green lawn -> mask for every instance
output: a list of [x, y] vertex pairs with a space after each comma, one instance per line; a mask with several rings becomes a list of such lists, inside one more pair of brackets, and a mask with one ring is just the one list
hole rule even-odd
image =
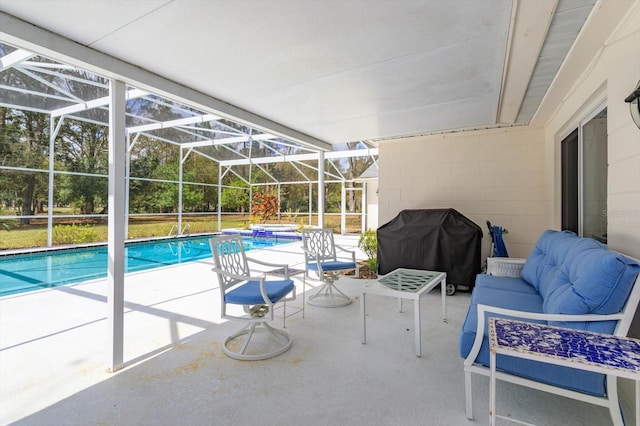
[[[47, 230], [46, 219], [36, 219], [29, 225], [18, 225], [16, 221], [9, 222], [9, 231], [0, 227], [0, 250], [47, 247]], [[53, 245], [95, 242], [107, 242], [107, 223], [84, 223], [80, 221], [67, 220], [65, 224], [54, 227]], [[165, 217], [151, 217], [139, 218], [130, 218], [128, 238], [133, 239], [156, 237], [166, 237], [177, 222]], [[217, 232], [217, 216], [213, 215], [204, 217], [200, 216], [183, 219], [183, 227], [188, 223], [185, 233], [197, 234], [198, 233]], [[249, 215], [223, 216], [222, 229], [247, 227], [249, 223]], [[340, 216], [325, 216], [325, 226], [331, 227], [338, 233], [340, 226]], [[348, 232], [359, 232], [359, 217], [349, 217], [347, 222]], [[305, 225], [309, 217], [304, 215]]]
[[[8, 230], [0, 229], [0, 250], [39, 247], [47, 247], [47, 224], [41, 222], [30, 225], [17, 225], [13, 222]], [[54, 245], [58, 245], [74, 243], [107, 242], [107, 224], [106, 223], [69, 223], [62, 225], [54, 226]], [[132, 217], [128, 231], [128, 239], [134, 239], [167, 236], [177, 222], [164, 218], [139, 220]], [[208, 217], [205, 219], [189, 220], [183, 220], [183, 227], [187, 226], [184, 232], [190, 234], [213, 232], [217, 231], [217, 218]], [[248, 220], [248, 216], [244, 220], [240, 217], [229, 217], [222, 221], [222, 229], [229, 228], [245, 227]], [[172, 234], [176, 233], [174, 228]]]

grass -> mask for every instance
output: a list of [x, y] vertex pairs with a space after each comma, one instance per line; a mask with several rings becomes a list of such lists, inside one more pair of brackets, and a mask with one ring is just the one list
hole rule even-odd
[[[37, 219], [31, 225], [18, 225], [15, 221], [11, 223], [9, 230], [0, 230], [0, 250], [42, 247], [47, 247], [47, 229], [46, 220]], [[177, 222], [165, 217], [148, 217], [144, 218], [131, 218], [128, 230], [128, 239], [134, 239], [167, 236]], [[217, 232], [217, 217], [206, 216], [195, 219], [190, 218], [182, 222], [184, 232], [193, 234], [200, 233]], [[106, 242], [108, 238], [108, 230], [106, 221], [99, 223], [88, 223], [84, 221], [66, 221], [62, 223], [56, 220], [54, 227], [58, 226], [75, 224], [91, 232], [91, 242]], [[222, 221], [222, 228], [229, 228], [244, 227], [247, 220], [239, 216], [231, 216]], [[55, 242], [55, 231], [53, 246], [67, 243], [66, 241]], [[176, 234], [174, 229], [171, 234]]]
[[[19, 225], [14, 221], [10, 223], [9, 231], [0, 227], [0, 250], [34, 248], [47, 246], [47, 228], [46, 219], [36, 219], [29, 225]], [[156, 237], [166, 237], [177, 222], [168, 217], [137, 217], [131, 218], [128, 230], [128, 239], [134, 239]], [[217, 215], [183, 218], [183, 227], [188, 224], [184, 232], [190, 234], [217, 232]], [[102, 223], [91, 223], [75, 220], [67, 220], [63, 223], [57, 220], [55, 224], [76, 224], [86, 228], [91, 234], [91, 239], [83, 242], [106, 242], [108, 237], [106, 220]], [[227, 215], [222, 217], [222, 229], [235, 228], [245, 228], [249, 223], [249, 215]], [[340, 231], [340, 216], [325, 216], [325, 226], [333, 228], [336, 233]], [[355, 215], [347, 219], [347, 232], [359, 232], [359, 218]], [[53, 245], [67, 244], [65, 241], [58, 242], [54, 241]], [[304, 214], [304, 221], [307, 222], [308, 216]]]

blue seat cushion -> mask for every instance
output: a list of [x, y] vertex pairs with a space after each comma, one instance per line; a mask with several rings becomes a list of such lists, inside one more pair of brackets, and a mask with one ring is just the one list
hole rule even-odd
[[[321, 262], [321, 266], [323, 271], [333, 271], [340, 270], [355, 269], [357, 265], [353, 262], [335, 261], [329, 261], [325, 262]], [[317, 263], [313, 262], [314, 263], [308, 263], [307, 266], [309, 270], [318, 271], [318, 267]]]
[[534, 287], [522, 279], [514, 277], [507, 277], [495, 276], [484, 274], [480, 274], [476, 275], [475, 288], [486, 288], [500, 290], [508, 290], [513, 292], [517, 292], [529, 294], [538, 294]]
[[[497, 370], [507, 372], [522, 377], [544, 383], [596, 396], [604, 396], [606, 392], [605, 381], [605, 375], [586, 371], [513, 357], [503, 356], [498, 354], [496, 358], [496, 366]], [[489, 359], [490, 355], [489, 348], [488, 339], [484, 338], [481, 348], [475, 363], [489, 367]]]
[[[243, 305], [251, 305], [264, 304], [265, 302], [260, 291], [260, 281], [247, 281], [247, 282], [232, 290], [226, 294], [225, 299], [227, 303]], [[265, 287], [267, 295], [270, 301], [274, 303], [281, 299], [293, 290], [295, 286], [293, 280], [279, 280], [265, 281]]]
[[[475, 337], [477, 325], [477, 304], [483, 304], [503, 308], [531, 312], [543, 312], [543, 300], [539, 295], [521, 291], [512, 291], [508, 289], [490, 288], [491, 284], [495, 287], [506, 281], [501, 279], [509, 277], [491, 277], [494, 279], [484, 279], [479, 273], [472, 295], [471, 302], [459, 338], [459, 349], [461, 357], [466, 358], [472, 347]], [[605, 394], [605, 376], [601, 374], [583, 371], [512, 357], [505, 357], [498, 355], [496, 362], [497, 369], [522, 377], [565, 388], [593, 395], [601, 396]], [[504, 317], [504, 315], [486, 314], [485, 323], [484, 338], [476, 363], [489, 367], [490, 358], [487, 332], [489, 316]], [[526, 320], [532, 322], [547, 323], [544, 321]], [[478, 278], [482, 282], [478, 286]], [[522, 290], [527, 287], [517, 287]]]
[[[515, 309], [521, 311], [541, 313], [543, 301], [539, 295], [515, 292], [507, 290], [503, 290], [480, 287], [476, 286], [473, 290], [470, 307], [462, 327], [460, 346], [460, 354], [463, 358], [466, 357], [471, 349], [476, 332], [477, 324], [477, 305], [481, 304], [508, 309]], [[485, 317], [485, 327], [484, 334], [487, 335], [488, 319]], [[502, 315], [490, 314], [492, 316], [500, 316]]]

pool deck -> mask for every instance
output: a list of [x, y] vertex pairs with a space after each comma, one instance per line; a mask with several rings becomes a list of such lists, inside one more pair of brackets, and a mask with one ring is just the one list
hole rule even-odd
[[[471, 295], [462, 291], [447, 299], [448, 323], [442, 322], [438, 289], [427, 295], [422, 302], [422, 358], [415, 357], [413, 345], [413, 305], [405, 302], [405, 313], [397, 313], [397, 302], [389, 297], [367, 297], [367, 345], [361, 343], [359, 289], [368, 281], [342, 277], [337, 285], [355, 301], [343, 308], [322, 308], [306, 305], [305, 318], [298, 314], [287, 319], [286, 328], [294, 340], [291, 350], [270, 360], [250, 362], [235, 361], [222, 354], [219, 343], [239, 325], [220, 320], [219, 292], [211, 261], [205, 260], [125, 276], [124, 368], [113, 374], [107, 371], [106, 279], [0, 298], [0, 425], [244, 425], [488, 425], [489, 379], [473, 378], [475, 421], [465, 419], [463, 363], [458, 354], [458, 335]], [[501, 382], [498, 387], [498, 412], [541, 425], [610, 425], [609, 413], [602, 408]], [[249, 256], [299, 267], [303, 261], [299, 241], [266, 250], [252, 251]], [[336, 236], [336, 243], [356, 248], [356, 236]], [[276, 319], [274, 326], [282, 327], [281, 319]], [[316, 288], [318, 281], [306, 281]]]

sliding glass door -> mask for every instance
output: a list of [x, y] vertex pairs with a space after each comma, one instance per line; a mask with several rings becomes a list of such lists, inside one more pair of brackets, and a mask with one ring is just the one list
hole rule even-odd
[[562, 228], [571, 230], [582, 236], [594, 238], [606, 244], [607, 240], [607, 171], [608, 167], [607, 144], [607, 110], [606, 106], [601, 106], [582, 121], [577, 128], [561, 141], [562, 183]]

